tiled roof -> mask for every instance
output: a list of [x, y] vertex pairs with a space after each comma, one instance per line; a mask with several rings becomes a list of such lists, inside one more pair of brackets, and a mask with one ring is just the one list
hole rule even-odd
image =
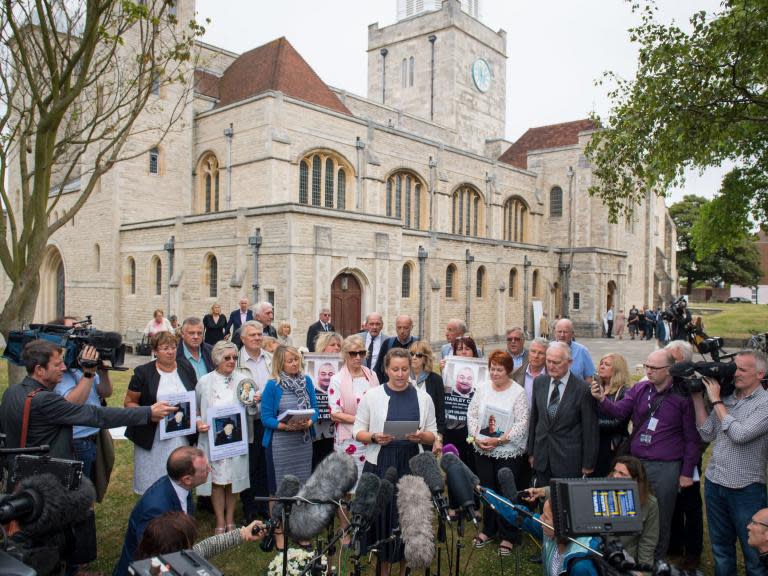
[[282, 37], [271, 42], [242, 54], [229, 66], [219, 81], [219, 106], [227, 105], [253, 96], [269, 90], [280, 91], [289, 96], [346, 114], [352, 114], [283, 36]]
[[207, 71], [196, 69], [194, 73], [194, 79], [195, 85], [194, 89], [197, 93], [217, 99], [219, 98], [219, 77]]
[[528, 130], [508, 149], [498, 158], [501, 161], [523, 169], [527, 169], [527, 156], [529, 151], [572, 145], [578, 143], [578, 134], [583, 131], [595, 129], [594, 121], [587, 119], [533, 128]]

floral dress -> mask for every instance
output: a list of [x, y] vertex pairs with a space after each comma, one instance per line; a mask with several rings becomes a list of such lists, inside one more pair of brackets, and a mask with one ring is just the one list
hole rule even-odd
[[[335, 423], [336, 428], [335, 441], [334, 447], [337, 452], [341, 452], [352, 455], [358, 468], [358, 479], [362, 471], [365, 461], [365, 445], [355, 440], [352, 436], [352, 432], [353, 424]], [[336, 413], [343, 412], [340, 385], [341, 380], [338, 374], [332, 377], [328, 390], [328, 402], [331, 413]], [[370, 383], [365, 377], [361, 376], [353, 379], [353, 385], [356, 402], [358, 405], [365, 394], [370, 388]], [[341, 440], [339, 432], [343, 429], [349, 433], [343, 435], [351, 437]]]

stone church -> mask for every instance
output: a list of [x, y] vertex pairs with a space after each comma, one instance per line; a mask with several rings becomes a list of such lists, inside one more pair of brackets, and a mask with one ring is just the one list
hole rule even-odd
[[[390, 335], [398, 312], [413, 316], [415, 334], [440, 342], [448, 318], [465, 318], [475, 338], [493, 340], [514, 324], [533, 330], [534, 302], [550, 315], [568, 314], [581, 335], [599, 335], [606, 308], [661, 303], [676, 287], [674, 226], [661, 199], [649, 198], [629, 219], [610, 224], [605, 206], [587, 194], [593, 177], [584, 149], [595, 127], [586, 119], [530, 129], [514, 142], [504, 140], [508, 45], [505, 31], [491, 29], [477, 18], [478, 0], [400, 1], [397, 22], [387, 27], [368, 26], [368, 91], [365, 97], [326, 85], [285, 37], [240, 54], [199, 42], [200, 65], [189, 73], [195, 85], [184, 112], [183, 126], [141, 157], [121, 163], [108, 173], [74, 221], [52, 236], [44, 265], [36, 321], [47, 321], [61, 312], [81, 316], [91, 313], [98, 327], [130, 334], [143, 329], [156, 307], [181, 317], [207, 314], [214, 302], [231, 311], [240, 297], [274, 302], [276, 320], [289, 320], [299, 343], [323, 306], [331, 305], [333, 324], [345, 334], [358, 331], [367, 311], [381, 311]], [[181, 0], [177, 7], [181, 22], [194, 14], [194, 0]], [[152, 97], [159, 100], [178, 97], [170, 84]]]

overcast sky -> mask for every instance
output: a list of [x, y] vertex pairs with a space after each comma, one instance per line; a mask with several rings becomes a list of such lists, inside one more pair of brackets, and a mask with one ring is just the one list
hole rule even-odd
[[[639, 23], [639, 17], [632, 14], [628, 3], [621, 0], [481, 0], [481, 21], [494, 30], [503, 29], [507, 32], [507, 97], [506, 138], [515, 141], [527, 128], [584, 118], [593, 110], [606, 117], [610, 109], [606, 86], [594, 86], [605, 70], [612, 70], [627, 78], [633, 76], [636, 68], [637, 47], [629, 41], [628, 29]], [[237, 52], [243, 52], [282, 36], [286, 37], [327, 84], [361, 95], [367, 95], [367, 27], [376, 21], [382, 27], [396, 22], [396, 0], [282, 0], [269, 2], [249, 0], [197, 0], [198, 20], [210, 19], [204, 41]], [[659, 0], [663, 19], [685, 23], [695, 10], [716, 10], [719, 0]], [[686, 192], [710, 196], [718, 189], [723, 170], [712, 169], [701, 178], [692, 174], [684, 191], [675, 191], [672, 202]]]

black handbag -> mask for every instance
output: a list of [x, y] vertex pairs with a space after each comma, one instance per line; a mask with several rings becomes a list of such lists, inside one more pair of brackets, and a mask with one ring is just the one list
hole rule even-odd
[[142, 337], [142, 340], [137, 346], [136, 354], [140, 356], [150, 356], [152, 352], [151, 347], [149, 343], [148, 337], [146, 335]]

